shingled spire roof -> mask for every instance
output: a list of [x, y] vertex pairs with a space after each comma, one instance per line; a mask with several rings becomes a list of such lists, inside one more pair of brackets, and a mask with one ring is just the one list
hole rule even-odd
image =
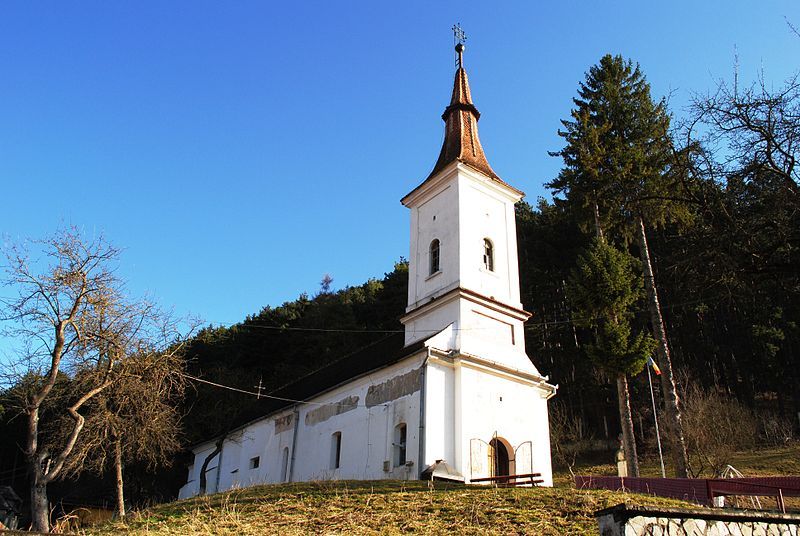
[[482, 172], [491, 178], [500, 181], [499, 176], [493, 171], [486, 158], [478, 136], [477, 122], [480, 118], [480, 114], [472, 101], [467, 74], [463, 66], [463, 56], [464, 44], [459, 44], [455, 47], [458, 54], [458, 68], [455, 75], [454, 86], [450, 104], [445, 110], [442, 117], [446, 124], [444, 142], [438, 159], [428, 178], [436, 174], [453, 161], [457, 160], [470, 166]]

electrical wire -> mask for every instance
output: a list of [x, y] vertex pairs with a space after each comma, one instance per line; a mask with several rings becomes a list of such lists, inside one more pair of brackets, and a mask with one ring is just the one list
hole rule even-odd
[[[304, 405], [326, 406], [340, 404], [335, 402], [322, 403], [276, 396], [267, 394], [250, 391], [231, 386], [210, 381], [187, 374], [181, 373], [182, 376], [189, 380], [206, 384], [219, 388], [254, 396], [258, 399], [264, 398], [287, 402]], [[363, 404], [345, 404], [346, 407], [373, 407]], [[373, 406], [387, 406], [387, 404], [376, 404]]]
[[328, 404], [311, 402], [265, 394], [246, 390], [235, 387], [214, 382], [193, 376], [188, 374], [182, 373], [181, 375], [187, 379], [193, 381], [232, 391], [254, 396], [258, 398], [265, 398], [298, 404], [321, 405], [326, 405]]
[[[562, 324], [572, 324], [583, 321], [592, 320], [592, 317], [570, 316], [569, 318], [561, 320], [543, 320], [540, 322], [523, 326], [527, 330], [541, 329], [546, 326]], [[692, 305], [700, 303], [717, 301], [730, 295], [728, 293], [718, 294], [718, 295], [700, 299], [676, 303], [671, 303], [668, 305], [662, 305], [660, 310], [674, 310], [682, 308], [688, 305]], [[645, 313], [649, 311], [648, 307], [631, 311], [634, 313]]]
[[[224, 329], [260, 329], [281, 332], [312, 332], [335, 333], [366, 333], [385, 334], [408, 333], [438, 333], [442, 329], [432, 329], [428, 330], [420, 329], [407, 331], [403, 329], [359, 329], [302, 327], [290, 326], [273, 326], [256, 324], [236, 323], [231, 323]], [[706, 302], [713, 302], [730, 295], [726, 292], [711, 297], [664, 305], [660, 306], [662, 310], [675, 310], [690, 305]], [[589, 317], [572, 316], [562, 320], [544, 321], [524, 326], [525, 329], [540, 329], [543, 325], [568, 324], [584, 321], [593, 319]], [[490, 327], [452, 327], [453, 331], [476, 331], [494, 329]], [[642, 308], [631, 312], [635, 313], [643, 313], [648, 312], [649, 308]]]

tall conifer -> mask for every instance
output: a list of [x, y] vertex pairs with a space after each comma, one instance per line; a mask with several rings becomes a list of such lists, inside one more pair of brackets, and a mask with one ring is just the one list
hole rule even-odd
[[594, 334], [593, 341], [584, 347], [589, 358], [598, 366], [615, 376], [617, 383], [619, 412], [629, 476], [639, 476], [638, 463], [627, 377], [640, 373], [657, 342], [642, 330], [634, 336], [630, 321], [632, 317], [631, 308], [642, 296], [642, 280], [636, 269], [637, 261], [626, 252], [620, 251], [601, 238], [597, 238], [589, 249], [579, 257], [577, 268], [570, 276], [568, 287], [568, 295], [574, 311], [576, 324], [592, 330]]
[[656, 103], [651, 97], [649, 84], [637, 65], [619, 56], [605, 55], [597, 66], [592, 66], [580, 86], [570, 120], [562, 121], [564, 129], [558, 132], [567, 142], [563, 150], [550, 154], [563, 158], [564, 166], [557, 178], [548, 184], [555, 192], [565, 194], [568, 201], [581, 216], [587, 228], [593, 228], [599, 238], [606, 232], [627, 242], [636, 242], [639, 248], [652, 326], [658, 342], [657, 357], [662, 371], [662, 387], [665, 394], [665, 407], [671, 430], [676, 476], [686, 477], [686, 450], [668, 342], [660, 307], [646, 234], [647, 227], [685, 219], [687, 212], [673, 194], [669, 171], [673, 148], [668, 134], [670, 121], [664, 101]]

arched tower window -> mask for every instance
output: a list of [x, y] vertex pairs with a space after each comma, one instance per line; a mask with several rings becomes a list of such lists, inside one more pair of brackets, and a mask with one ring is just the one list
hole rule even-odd
[[429, 275], [433, 275], [440, 270], [440, 243], [438, 239], [434, 239], [431, 243], [429, 249]]
[[494, 271], [494, 256], [493, 245], [491, 241], [485, 237], [483, 247], [483, 264], [485, 269], [489, 271]]

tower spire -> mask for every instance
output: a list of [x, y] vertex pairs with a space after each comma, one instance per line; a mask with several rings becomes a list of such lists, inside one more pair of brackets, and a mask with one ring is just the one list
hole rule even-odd
[[479, 139], [477, 123], [480, 118], [480, 114], [472, 101], [467, 75], [463, 65], [464, 42], [467, 38], [459, 24], [453, 26], [456, 56], [456, 70], [453, 90], [450, 103], [443, 113], [442, 118], [445, 122], [445, 136], [442, 148], [436, 163], [428, 178], [436, 174], [453, 161], [460, 161], [478, 170], [495, 180], [500, 180], [498, 176], [492, 169], [487, 160]]
[[456, 23], [452, 28], [454, 39], [454, 45], [456, 53], [456, 68], [463, 68], [463, 53], [465, 46], [464, 44], [467, 39], [466, 35], [462, 28], [461, 29], [460, 23]]

